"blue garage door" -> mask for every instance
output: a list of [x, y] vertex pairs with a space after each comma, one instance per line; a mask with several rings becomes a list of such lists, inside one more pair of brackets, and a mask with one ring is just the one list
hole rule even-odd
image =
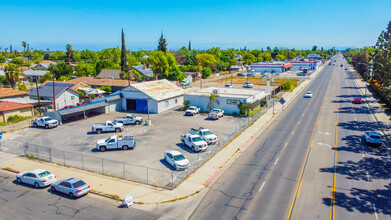
[[139, 113], [147, 113], [148, 111], [147, 100], [136, 100], [136, 111]]

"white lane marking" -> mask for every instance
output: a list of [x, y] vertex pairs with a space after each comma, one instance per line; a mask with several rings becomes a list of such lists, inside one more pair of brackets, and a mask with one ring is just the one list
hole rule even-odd
[[298, 125], [299, 125], [301, 121], [298, 121]]
[[373, 202], [373, 206], [376, 219], [378, 220], [378, 218], [375, 205]]
[[304, 117], [304, 114], [302, 114], [302, 117]]
[[366, 174], [368, 182], [370, 181], [369, 175], [367, 171], [366, 170]]
[[357, 130], [359, 130], [359, 126], [356, 126]]
[[292, 136], [294, 134], [295, 130], [293, 130], [292, 132]]
[[284, 146], [285, 149], [286, 147], [288, 143], [287, 142]]
[[332, 133], [325, 132], [321, 132], [319, 129], [319, 133], [322, 134], [326, 135], [330, 135]]
[[260, 193], [265, 184], [265, 180], [259, 190]]
[[278, 157], [274, 164], [275, 165], [276, 165], [279, 159]]
[[364, 152], [362, 152], [362, 157], [365, 157]]
[[355, 118], [355, 121], [357, 121], [357, 118]]

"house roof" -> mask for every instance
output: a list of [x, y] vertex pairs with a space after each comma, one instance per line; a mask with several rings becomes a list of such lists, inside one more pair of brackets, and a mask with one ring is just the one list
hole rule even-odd
[[115, 69], [103, 69], [96, 78], [107, 78], [120, 79], [120, 76], [121, 70]]
[[27, 95], [30, 92], [25, 91], [21, 91], [16, 89], [8, 88], [0, 88], [0, 98], [5, 98], [17, 96]]
[[29, 69], [31, 70], [27, 70], [23, 72], [25, 75], [30, 76], [42, 76], [49, 72], [50, 71], [40, 70], [33, 70]]
[[294, 65], [290, 63], [286, 63], [281, 66], [283, 68], [288, 68], [293, 66]]
[[43, 61], [39, 63], [43, 64], [48, 63], [50, 64], [54, 64], [56, 62], [49, 60], [43, 60]]
[[[39, 96], [42, 97], [52, 98], [53, 96], [53, 84], [49, 85], [50, 84], [45, 84], [47, 85], [42, 85], [38, 87], [39, 92]], [[55, 82], [55, 95], [56, 97], [66, 91], [66, 90], [75, 91], [66, 86], [57, 86]], [[35, 88], [30, 90], [29, 96], [38, 96], [37, 93], [37, 89]]]
[[[76, 91], [80, 85], [86, 85], [84, 86], [88, 87], [88, 85], [82, 82], [76, 83], [72, 83], [68, 81], [64, 82], [66, 81], [55, 81], [55, 86], [65, 86], [70, 88], [71, 89]], [[53, 81], [47, 80], [49, 81], [45, 81], [42, 85], [46, 85], [51, 86], [53, 85]]]
[[39, 101], [34, 99], [18, 98], [4, 98], [6, 99], [1, 99], [0, 101], [5, 101], [18, 103], [27, 104], [31, 104], [35, 106], [38, 106], [40, 103], [41, 107], [43, 105], [47, 105], [52, 104], [52, 101], [44, 100], [40, 100], [40, 102], [37, 102]]
[[29, 67], [29, 69], [33, 69], [40, 68], [47, 69], [50, 65], [51, 64], [56, 64], [54, 63], [41, 63], [37, 64], [33, 64], [33, 65]]
[[16, 109], [28, 108], [29, 107], [34, 107], [33, 105], [29, 104], [18, 103], [5, 101], [4, 102], [0, 102], [0, 112], [3, 112]]
[[[91, 86], [110, 86], [127, 87], [129, 86], [129, 82], [128, 80], [114, 79], [98, 79], [90, 77], [81, 77], [67, 81], [70, 83], [78, 84], [81, 83], [81, 82]], [[135, 82], [130, 81], [130, 84], [135, 84]]]
[[150, 97], [158, 101], [167, 99], [183, 95], [185, 92], [185, 90], [177, 86], [173, 83], [165, 79], [162, 80], [145, 82], [132, 85], [130, 86], [144, 93]]

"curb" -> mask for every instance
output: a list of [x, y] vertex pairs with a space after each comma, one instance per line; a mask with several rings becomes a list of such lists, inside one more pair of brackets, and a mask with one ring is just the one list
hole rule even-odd
[[7, 133], [12, 132], [18, 130], [24, 129], [32, 126], [30, 125], [26, 126], [24, 126], [12, 129], [7, 130], [3, 130], [0, 132], [4, 133]]
[[7, 167], [3, 167], [5, 168], [1, 168], [2, 170], [7, 171], [14, 173], [18, 173], [17, 174], [21, 173], [21, 171], [15, 170], [11, 168]]

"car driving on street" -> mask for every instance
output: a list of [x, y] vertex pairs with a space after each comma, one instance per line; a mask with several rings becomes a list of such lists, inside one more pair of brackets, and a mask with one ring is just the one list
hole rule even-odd
[[36, 169], [34, 170], [26, 171], [18, 174], [16, 177], [16, 181], [20, 184], [24, 183], [27, 184], [32, 185], [36, 188], [44, 187], [49, 185], [55, 182], [56, 180], [56, 176], [48, 171], [43, 169]]
[[369, 132], [365, 132], [364, 139], [366, 144], [368, 145], [373, 144], [371, 145], [376, 145], [380, 147], [382, 143], [382, 138], [380, 134], [381, 133], [379, 133], [375, 131], [371, 131]]
[[311, 91], [307, 91], [304, 96], [304, 98], [312, 98], [313, 94]]
[[67, 195], [72, 198], [77, 197], [79, 197], [86, 194], [90, 191], [90, 185], [87, 184], [83, 181], [76, 178], [69, 178], [69, 179], [58, 181], [52, 184], [50, 189], [54, 192], [59, 192]]
[[353, 99], [353, 103], [356, 104], [361, 104], [362, 103], [362, 99], [360, 97], [356, 97]]

